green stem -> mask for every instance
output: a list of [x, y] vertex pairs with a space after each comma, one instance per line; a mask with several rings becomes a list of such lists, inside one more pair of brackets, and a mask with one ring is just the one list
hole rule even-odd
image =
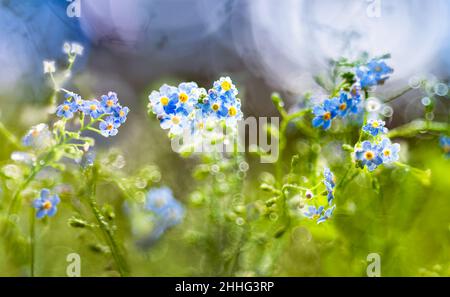
[[96, 181], [95, 183], [96, 175], [96, 171], [94, 168], [93, 172], [93, 176], [90, 183], [90, 187], [88, 197], [89, 205], [105, 238], [117, 267], [118, 271], [121, 276], [126, 276], [128, 272], [127, 266], [125, 260], [120, 252], [120, 250], [114, 236], [114, 234], [103, 215], [98, 208], [97, 203], [95, 199], [96, 191]]
[[384, 101], [384, 103], [388, 103], [393, 101], [399, 98], [411, 90], [413, 89], [410, 87], [408, 87], [398, 93], [388, 98]]
[[22, 146], [16, 137], [6, 128], [2, 122], [0, 122], [0, 134], [2, 134], [6, 140], [10, 142], [12, 144], [18, 149], [22, 149]]
[[389, 138], [404, 137], [412, 137], [420, 133], [427, 132], [437, 132], [444, 133], [450, 131], [450, 124], [446, 123], [438, 122], [431, 122], [423, 120], [416, 120], [396, 128], [389, 131], [388, 136]]
[[33, 208], [30, 208], [30, 276], [33, 277], [35, 276], [35, 264], [34, 266], [35, 258], [35, 213]]

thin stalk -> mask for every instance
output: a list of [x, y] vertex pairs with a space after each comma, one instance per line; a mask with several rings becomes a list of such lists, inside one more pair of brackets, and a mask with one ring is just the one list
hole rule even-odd
[[423, 120], [417, 120], [398, 127], [389, 131], [388, 136], [389, 138], [404, 137], [412, 137], [420, 133], [427, 132], [439, 132], [444, 133], [450, 130], [450, 124], [446, 123], [438, 122], [431, 122]]
[[18, 149], [22, 149], [22, 146], [16, 137], [6, 128], [2, 122], [0, 122], [0, 134], [2, 134], [6, 140], [10, 142], [12, 144]]
[[33, 208], [30, 208], [30, 276], [33, 277], [35, 276], [35, 264], [34, 266], [35, 260], [35, 213]]
[[121, 276], [126, 276], [128, 271], [125, 260], [120, 252], [120, 250], [114, 236], [113, 232], [108, 224], [105, 219], [103, 215], [98, 208], [95, 198], [96, 192], [95, 169], [93, 175], [91, 182], [88, 195], [88, 199], [89, 205], [105, 238], [117, 267], [118, 271]]

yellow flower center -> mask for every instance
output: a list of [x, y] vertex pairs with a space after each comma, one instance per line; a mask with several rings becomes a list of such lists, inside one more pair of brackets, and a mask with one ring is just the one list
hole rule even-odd
[[180, 123], [180, 118], [177, 116], [173, 116], [171, 120], [172, 120], [172, 123], [176, 125]]
[[198, 130], [199, 129], [203, 129], [204, 127], [204, 123], [203, 122], [199, 122], [197, 125]]
[[387, 149], [383, 151], [384, 156], [390, 156], [391, 155], [391, 151]]
[[374, 153], [371, 151], [366, 151], [364, 155], [367, 160], [372, 160], [374, 157]]
[[32, 136], [35, 137], [39, 136], [39, 132], [40, 133], [37, 129], [33, 129], [31, 133]]
[[188, 95], [185, 93], [180, 93], [179, 96], [179, 100], [183, 103], [187, 102], [188, 98]]
[[380, 72], [382, 70], [380, 66], [376, 66], [375, 69], [376, 72]]
[[107, 100], [106, 104], [107, 104], [108, 107], [114, 106], [112, 105], [114, 104], [113, 100]]
[[234, 116], [237, 114], [237, 109], [233, 106], [231, 106], [228, 110], [228, 114], [233, 117]]
[[95, 104], [91, 104], [93, 105], [90, 105], [90, 110], [94, 111], [97, 110], [97, 106]]
[[166, 203], [166, 201], [163, 197], [159, 197], [155, 199], [155, 206], [159, 208], [163, 207]]
[[372, 127], [375, 128], [379, 127], [379, 123], [376, 121], [375, 120], [372, 124]]
[[47, 200], [43, 203], [42, 207], [43, 209], [48, 210], [52, 208], [52, 203], [48, 200]]
[[331, 118], [331, 113], [329, 112], [325, 112], [323, 115], [323, 119], [326, 120], [330, 120]]
[[125, 115], [125, 113], [122, 109], [119, 113], [120, 118], [121, 117], [124, 117]]
[[107, 130], [112, 130], [113, 129], [113, 125], [112, 124], [108, 124], [107, 126]]
[[212, 105], [212, 109], [215, 111], [218, 111], [220, 107], [221, 106], [217, 103], [215, 103]]
[[347, 108], [347, 104], [346, 103], [342, 103], [339, 107], [340, 110], [345, 110]]
[[160, 98], [160, 103], [164, 106], [168, 105], [169, 101], [169, 98], [165, 96], [164, 96]]
[[231, 89], [231, 84], [227, 81], [223, 81], [221, 84], [221, 88], [225, 91], [227, 91]]
[[68, 111], [70, 109], [69, 105], [64, 105], [63, 108], [64, 111]]

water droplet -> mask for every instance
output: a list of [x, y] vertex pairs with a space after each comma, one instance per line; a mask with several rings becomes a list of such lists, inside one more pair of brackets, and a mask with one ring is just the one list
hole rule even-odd
[[147, 182], [146, 180], [142, 178], [138, 178], [135, 182], [135, 186], [140, 189], [142, 189], [146, 187], [147, 186]]
[[249, 167], [249, 164], [247, 162], [243, 161], [239, 164], [239, 170], [243, 172], [244, 172], [248, 171]]
[[237, 217], [235, 221], [237, 225], [241, 226], [244, 225], [245, 221], [242, 217]]
[[279, 217], [278, 214], [274, 213], [270, 213], [269, 218], [270, 220], [274, 221], [278, 220]]
[[117, 156], [113, 163], [112, 162], [112, 166], [118, 169], [119, 169], [123, 168], [126, 164], [125, 158], [121, 155], [117, 155]]
[[19, 167], [15, 165], [11, 164], [4, 166], [2, 171], [5, 176], [12, 178], [20, 178], [21, 174], [21, 171]]
[[427, 112], [425, 115], [426, 120], [432, 121], [434, 118], [434, 113], [432, 112]]
[[425, 106], [427, 106], [431, 104], [431, 99], [428, 97], [424, 97], [421, 99], [421, 103]]
[[387, 105], [383, 106], [382, 112], [383, 116], [388, 117], [388, 118], [393, 116], [394, 111], [392, 107]]
[[434, 87], [434, 93], [439, 96], [446, 96], [448, 94], [449, 88], [446, 84], [442, 83], [437, 83]]
[[420, 88], [422, 81], [422, 79], [418, 76], [414, 76], [409, 79], [408, 83], [410, 87], [416, 89]]

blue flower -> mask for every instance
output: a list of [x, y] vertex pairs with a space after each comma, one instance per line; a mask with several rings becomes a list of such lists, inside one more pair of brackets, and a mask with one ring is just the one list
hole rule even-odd
[[314, 207], [316, 206], [306, 206], [307, 208], [307, 210], [303, 212], [304, 216], [311, 219], [317, 219], [322, 215], [324, 208], [325, 207], [321, 206], [318, 208]]
[[394, 70], [388, 66], [384, 61], [380, 60], [371, 60], [367, 65], [361, 66], [356, 69], [356, 74], [359, 79], [360, 84], [361, 88], [365, 88], [377, 85], [378, 84], [383, 84], [385, 80], [387, 80], [389, 76]]
[[171, 190], [167, 187], [162, 187], [160, 188], [155, 188], [148, 192], [145, 205], [146, 209], [153, 212], [159, 225], [162, 225], [166, 228], [171, 227], [180, 223], [184, 216], [184, 209], [182, 205], [174, 198]]
[[116, 128], [120, 127], [120, 122], [115, 118], [111, 116], [110, 116], [106, 118], [107, 119], [101, 121], [99, 125], [100, 130], [102, 135], [105, 137], [113, 136], [117, 135], [118, 131], [118, 129]]
[[318, 224], [322, 223], [331, 218], [332, 215], [336, 207], [334, 204], [333, 206], [328, 208], [323, 214], [323, 215], [318, 218], [317, 223]]
[[56, 214], [57, 210], [57, 205], [59, 204], [60, 200], [59, 196], [55, 194], [55, 195], [50, 196], [50, 191], [47, 189], [42, 189], [41, 194], [40, 192], [40, 197], [34, 200], [33, 203], [33, 207], [37, 209], [36, 218], [40, 219], [44, 217], [46, 215], [50, 217], [54, 216]]
[[75, 111], [76, 112], [78, 109], [78, 107], [74, 101], [65, 101], [65, 102], [57, 107], [56, 111], [56, 115], [59, 117], [63, 117], [67, 119], [69, 119], [73, 117]]
[[366, 125], [363, 126], [362, 130], [367, 133], [375, 137], [376, 136], [380, 134], [386, 134], [388, 131], [388, 129], [383, 126], [385, 126], [385, 122], [381, 120], [369, 120]]
[[238, 91], [237, 89], [230, 78], [231, 77], [221, 77], [221, 78], [213, 83], [213, 89], [219, 93], [219, 94], [224, 95], [227, 97], [233, 98], [238, 95]]
[[358, 113], [358, 105], [360, 101], [354, 97], [349, 97], [349, 95], [345, 92], [341, 92], [339, 97], [338, 114], [339, 116], [344, 117], [350, 113], [354, 114]]
[[164, 85], [160, 87], [159, 91], [154, 91], [149, 95], [150, 105], [154, 114], [158, 115], [165, 114], [171, 114], [175, 113], [179, 101], [178, 94], [178, 89], [175, 87], [164, 84]]
[[450, 137], [446, 136], [441, 136], [440, 139], [440, 144], [443, 149], [444, 153], [445, 153], [446, 157], [450, 158]]
[[96, 119], [105, 113], [102, 106], [99, 101], [94, 99], [95, 100], [84, 101], [81, 109], [84, 114]]
[[31, 128], [24, 137], [23, 136], [22, 142], [24, 146], [31, 147], [37, 149], [44, 149], [48, 147], [52, 144], [52, 135], [49, 129], [47, 124], [42, 123], [32, 127]]
[[335, 179], [334, 175], [329, 168], [325, 167], [324, 170], [324, 178], [323, 182], [326, 188], [327, 192], [327, 201], [330, 206], [334, 198], [334, 193], [333, 193], [335, 186]]
[[117, 106], [118, 102], [118, 98], [116, 93], [114, 92], [108, 92], [108, 94], [106, 95], [102, 95], [101, 98], [101, 105], [105, 113], [112, 113], [113, 109]]
[[178, 112], [180, 113], [176, 113], [168, 115], [161, 115], [159, 118], [161, 128], [165, 130], [169, 128], [169, 134], [174, 135], [179, 135], [183, 133], [185, 129], [190, 129], [188, 121], [184, 112]]
[[364, 141], [361, 146], [360, 148], [356, 148], [355, 151], [355, 157], [358, 162], [362, 165], [362, 167], [366, 166], [370, 170], [368, 171], [373, 171], [375, 169], [381, 164], [383, 163], [383, 160], [381, 156], [381, 147], [368, 141]]
[[383, 161], [383, 163], [388, 164], [397, 161], [399, 158], [400, 145], [397, 143], [392, 144], [389, 138], [383, 138], [383, 139], [380, 144], [381, 152], [381, 157]]
[[323, 104], [324, 105], [315, 106], [313, 109], [313, 113], [315, 117], [312, 121], [313, 128], [314, 127], [318, 127], [322, 126], [323, 129], [326, 130], [331, 126], [331, 122], [334, 117], [336, 117], [338, 111], [339, 101], [336, 97], [331, 99], [326, 99]]
[[126, 122], [127, 116], [129, 112], [129, 108], [127, 107], [123, 107], [118, 104], [113, 108], [112, 113], [113, 115], [116, 119], [118, 121], [122, 124]]

